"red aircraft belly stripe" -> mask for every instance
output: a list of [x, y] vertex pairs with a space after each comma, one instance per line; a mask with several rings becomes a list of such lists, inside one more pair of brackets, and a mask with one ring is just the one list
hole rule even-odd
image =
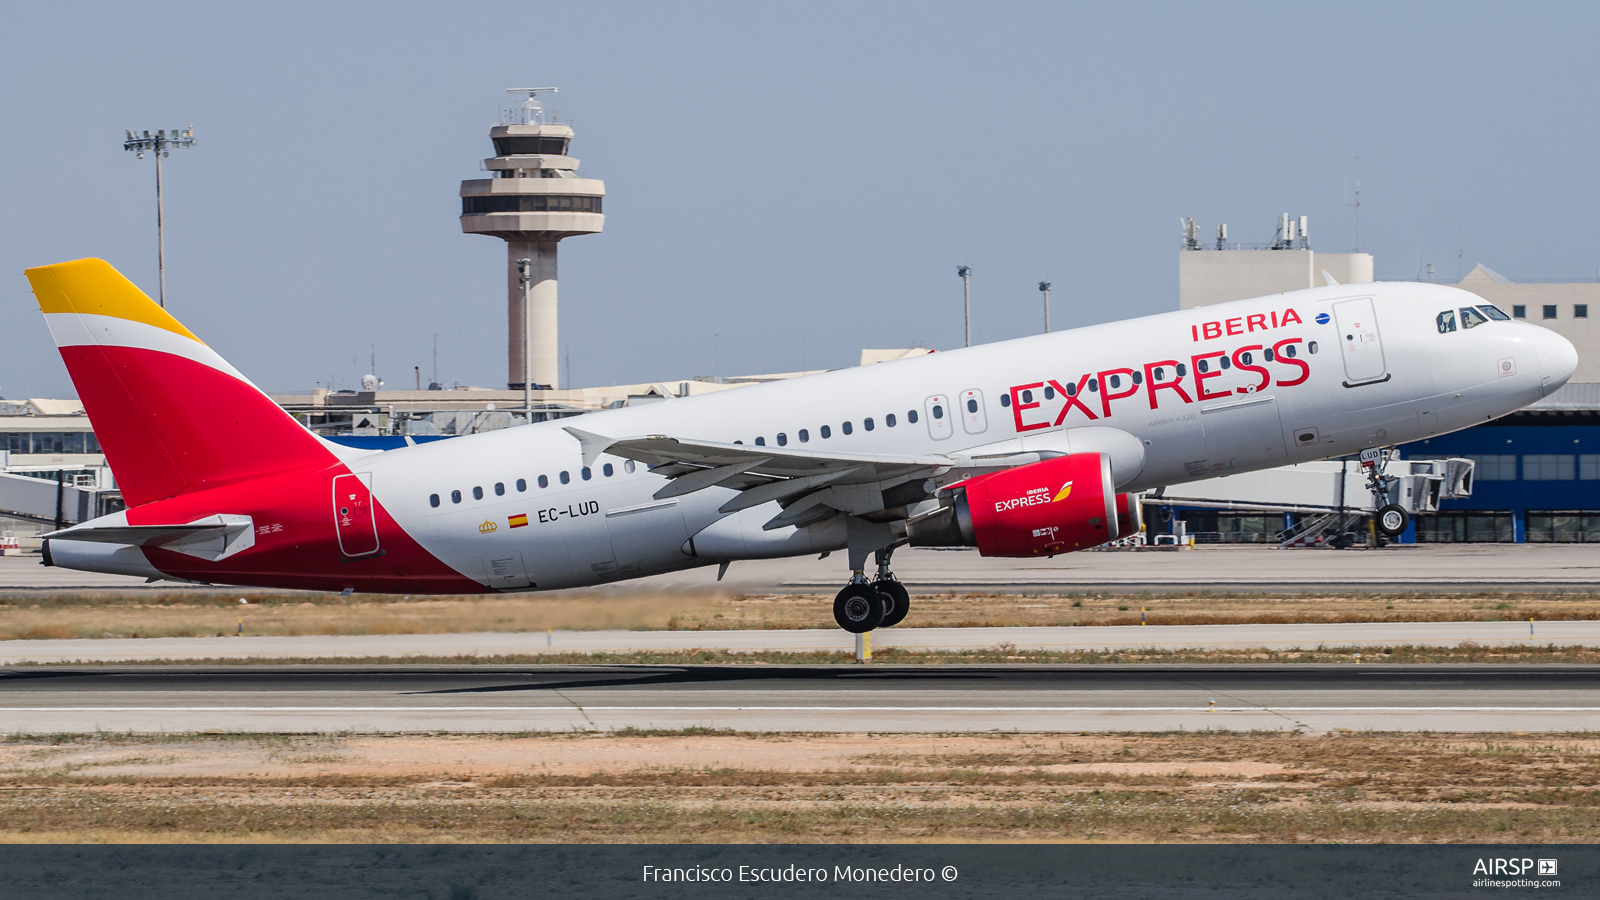
[[393, 519], [374, 493], [372, 505], [381, 550], [371, 555], [352, 559], [341, 552], [330, 498], [334, 476], [349, 474], [348, 467], [340, 464], [314, 472], [297, 472], [246, 481], [203, 492], [187, 492], [174, 498], [126, 510], [129, 524], [165, 524], [190, 522], [214, 514], [245, 514], [254, 518], [256, 545], [216, 563], [161, 548], [145, 548], [145, 555], [156, 568], [175, 577], [207, 582], [327, 591], [354, 590], [396, 593], [487, 593], [491, 589], [458, 573], [424, 548]]

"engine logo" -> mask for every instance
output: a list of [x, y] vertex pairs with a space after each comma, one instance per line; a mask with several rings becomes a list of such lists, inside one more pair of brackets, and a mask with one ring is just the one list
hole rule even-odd
[[1073, 485], [1073, 481], [1068, 481], [1063, 486], [1059, 492], [1054, 497], [1052, 502], [1058, 502], [1068, 497], [1072, 489]]

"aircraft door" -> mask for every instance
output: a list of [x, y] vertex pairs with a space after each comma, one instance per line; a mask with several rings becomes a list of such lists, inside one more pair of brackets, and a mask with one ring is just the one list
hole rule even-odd
[[347, 557], [359, 557], [374, 554], [380, 549], [370, 488], [370, 472], [337, 476], [333, 482], [333, 509], [338, 543], [342, 554]]
[[930, 435], [935, 440], [943, 440], [951, 437], [953, 433], [952, 414], [948, 397], [944, 395], [932, 395], [925, 400], [925, 414]]
[[1347, 378], [1346, 387], [1387, 380], [1386, 365], [1372, 299], [1368, 297], [1337, 302], [1333, 307]]
[[986, 415], [983, 405], [983, 398], [980, 391], [974, 389], [963, 391], [960, 396], [960, 413], [965, 430], [969, 434], [978, 434], [983, 432], [987, 429]]

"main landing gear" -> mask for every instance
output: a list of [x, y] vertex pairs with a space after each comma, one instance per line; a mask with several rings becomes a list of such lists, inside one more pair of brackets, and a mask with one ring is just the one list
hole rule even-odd
[[874, 580], [869, 583], [863, 573], [858, 571], [836, 597], [834, 607], [836, 622], [847, 632], [858, 634], [865, 633], [881, 627], [891, 627], [901, 622], [909, 611], [909, 592], [895, 577], [889, 567], [894, 546], [875, 550], [877, 570]]

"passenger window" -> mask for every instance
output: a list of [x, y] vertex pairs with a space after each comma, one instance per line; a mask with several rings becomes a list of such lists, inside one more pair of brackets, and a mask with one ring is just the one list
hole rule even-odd
[[1436, 318], [1437, 333], [1444, 334], [1456, 331], [1456, 327], [1455, 314], [1453, 310], [1447, 310], [1438, 314]]
[[602, 466], [602, 471], [605, 477], [612, 477], [614, 474], [613, 464], [607, 463]]
[[863, 426], [866, 431], [872, 431], [875, 427], [874, 420], [870, 417], [868, 417], [863, 420]]
[[756, 437], [754, 443], [758, 446], [765, 446], [765, 441], [764, 437]]
[[452, 503], [459, 504], [462, 500], [462, 496], [460, 490], [451, 490], [451, 497]]
[[1476, 307], [1492, 320], [1503, 321], [1510, 320], [1511, 317], [1507, 315], [1496, 306], [1489, 304], [1486, 304]]
[[1031, 390], [1024, 390], [1021, 394], [1021, 398], [1024, 403], [1032, 403], [1033, 401]]
[[472, 490], [473, 498], [476, 500], [482, 500], [484, 495], [483, 490], [481, 486], [475, 486]]
[[440, 506], [440, 499], [439, 495], [435, 493], [430, 495], [429, 500], [431, 507], [436, 508]]
[[1207, 359], [1201, 359], [1196, 362], [1197, 371], [1201, 373], [1205, 373], [1209, 371], [1209, 364]]
[[1157, 367], [1152, 370], [1152, 376], [1155, 381], [1161, 381], [1164, 377], [1164, 367]]
[[809, 442], [809, 434], [808, 430], [803, 428], [798, 431], [798, 437], [801, 443]]
[[1460, 309], [1462, 327], [1464, 330], [1474, 328], [1481, 324], [1486, 324], [1488, 320], [1485, 316], [1473, 307], [1464, 307]]
[[918, 414], [916, 410], [908, 410], [907, 415], [907, 419], [910, 424], [916, 424], [918, 421]]
[[1318, 352], [1318, 341], [1310, 341], [1308, 344], [1308, 352], [1314, 355]]
[[505, 488], [504, 483], [497, 482], [494, 486], [494, 491], [497, 496], [503, 496], [505, 493]]
[[1295, 358], [1298, 352], [1296, 347], [1293, 343], [1284, 348], [1283, 355], [1289, 358]]
[[1053, 386], [1046, 386], [1044, 390], [1044, 395], [1047, 400], [1053, 400], [1055, 397], [1055, 392]]
[[525, 479], [519, 478], [516, 482], [516, 488], [518, 492], [525, 492], [527, 489], [527, 483]]
[[1187, 373], [1187, 368], [1184, 364], [1180, 363], [1176, 365], [1176, 373], [1179, 378], [1184, 377]]
[[1078, 389], [1077, 385], [1074, 383], [1069, 383], [1066, 387], [1066, 394], [1070, 397], [1076, 396]]
[[581, 478], [586, 481], [590, 480], [592, 476], [592, 470], [586, 466], [580, 469]]
[[633, 474], [636, 468], [635, 461], [631, 460], [624, 461], [624, 473]]
[[937, 420], [943, 418], [943, 413], [942, 406], [935, 404], [932, 408], [933, 417]]
[[1011, 403], [1009, 393], [1001, 394], [1000, 402], [1003, 407], [1009, 407]]
[[561, 484], [565, 485], [570, 483], [570, 476], [568, 471], [564, 470], [559, 473], [558, 477]]
[[1098, 392], [1099, 388], [1098, 381], [1097, 379], [1091, 378], [1088, 385], [1091, 392]]
[[1109, 386], [1113, 389], [1120, 388], [1120, 375], [1112, 375], [1109, 379]]
[[786, 446], [788, 439], [786, 433], [778, 433], [776, 437], [778, 446]]
[[885, 422], [887, 426], [892, 428], [896, 426], [897, 422], [895, 414], [887, 414], [885, 417]]
[[1241, 354], [1242, 363], [1247, 366], [1253, 364], [1253, 355], [1248, 351]]
[[831, 428], [827, 425], [822, 425], [819, 430], [820, 435], [823, 439], [827, 439], [831, 437]]
[[548, 488], [549, 481], [546, 475], [541, 474], [537, 479], [537, 483], [540, 488]]
[[1274, 351], [1269, 348], [1263, 350], [1263, 356], [1265, 361], [1270, 362], [1274, 361]]
[[1228, 356], [1223, 356], [1219, 358], [1219, 363], [1222, 369], [1226, 370], [1231, 368], [1231, 362]]
[[841, 429], [844, 435], [851, 435], [853, 431], [853, 424], [849, 421], [842, 422]]
[[[978, 402], [974, 399], [967, 399], [967, 408], [969, 413], [976, 413], [978, 410]], [[1047, 389], [1047, 397], [1050, 393]]]

